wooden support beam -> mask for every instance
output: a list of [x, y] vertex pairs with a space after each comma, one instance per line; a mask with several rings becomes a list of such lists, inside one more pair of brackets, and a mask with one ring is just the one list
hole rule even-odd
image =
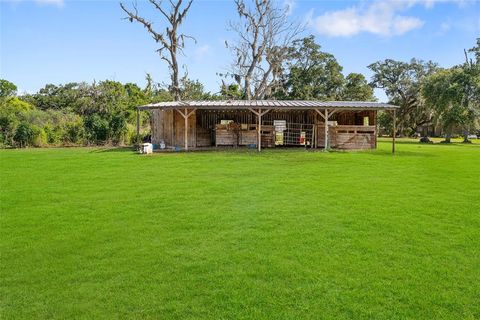
[[311, 149], [316, 148], [316, 138], [315, 133], [316, 135], [316, 128], [317, 126], [316, 121], [316, 117], [314, 120], [314, 124], [312, 128], [312, 134]]
[[378, 120], [378, 111], [376, 110], [374, 110], [375, 115], [374, 122], [375, 120], [374, 126], [375, 124], [375, 135], [374, 133], [375, 141], [375, 149], [377, 149], [378, 139], [378, 124], [377, 126]]
[[[325, 114], [323, 113], [318, 109], [314, 109], [322, 118], [323, 119], [325, 120]], [[333, 110], [328, 113], [328, 117], [332, 117], [331, 116], [339, 111], [340, 110], [337, 109]], [[327, 111], [326, 109], [325, 111]]]
[[329, 114], [328, 109], [325, 109], [325, 118], [324, 116], [325, 122], [325, 131], [324, 136], [325, 134], [324, 150], [327, 151], [328, 149], [328, 124]]
[[328, 135], [329, 131], [328, 124], [329, 117], [330, 117], [338, 111], [337, 109], [329, 112], [328, 109], [325, 109], [323, 114], [319, 109], [314, 109], [324, 120], [324, 130], [325, 128], [324, 135], [325, 139], [324, 144], [324, 150], [327, 151], [328, 149]]
[[336, 109], [329, 112], [329, 117], [330, 117], [334, 114], [340, 110]]
[[140, 113], [138, 108], [137, 107], [136, 114], [136, 141], [138, 145], [140, 142]]
[[263, 113], [260, 108], [258, 111], [253, 110], [255, 109], [249, 108], [249, 110], [253, 113], [258, 116], [260, 115], [262, 116], [269, 112], [271, 109], [264, 110]]
[[187, 108], [185, 108], [183, 113], [180, 109], [175, 109], [184, 119], [184, 147], [185, 151], [188, 151], [188, 121], [189, 117], [197, 110], [194, 108], [189, 113]]
[[396, 111], [394, 108], [393, 113], [393, 128], [392, 145], [392, 154], [395, 154], [396, 134]]
[[325, 122], [325, 117], [323, 113], [318, 109], [314, 109], [324, 120]]
[[262, 113], [262, 109], [258, 109], [258, 111], [256, 111], [252, 108], [249, 108], [249, 110], [257, 116], [258, 123], [257, 124], [257, 147], [258, 151], [261, 151], [261, 117], [270, 111], [270, 109], [264, 110]]
[[261, 121], [262, 115], [260, 109], [257, 115], [258, 122], [257, 131], [258, 129], [257, 137], [258, 139], [257, 146], [259, 153], [261, 150]]
[[184, 147], [185, 151], [188, 151], [188, 114], [189, 116], [187, 108], [185, 108], [184, 125]]

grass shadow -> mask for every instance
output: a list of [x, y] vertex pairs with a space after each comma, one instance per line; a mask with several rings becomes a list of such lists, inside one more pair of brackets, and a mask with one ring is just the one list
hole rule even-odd
[[424, 150], [418, 151], [402, 150], [401, 147], [399, 151], [398, 147], [394, 155], [391, 150], [375, 150], [367, 151], [366, 153], [373, 156], [381, 156], [386, 157], [384, 156], [403, 157], [413, 157], [430, 158], [437, 157], [437, 155], [435, 154], [425, 152]]
[[128, 152], [132, 153], [136, 151], [135, 147], [129, 146], [125, 146], [127, 147], [104, 147], [100, 148], [90, 151], [90, 153], [124, 153]]

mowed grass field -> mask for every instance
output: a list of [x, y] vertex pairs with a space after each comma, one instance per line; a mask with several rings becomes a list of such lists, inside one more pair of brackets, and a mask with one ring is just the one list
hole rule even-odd
[[180, 319], [480, 319], [480, 144], [425, 145], [400, 141], [395, 157], [390, 154], [391, 143], [380, 142], [378, 150], [366, 152], [307, 152], [300, 150], [267, 150], [259, 154], [254, 151], [171, 153], [142, 156], [125, 149], [95, 149], [89, 148], [6, 150], [0, 151], [1, 258], [0, 291], [2, 319], [99, 319], [103, 318]]

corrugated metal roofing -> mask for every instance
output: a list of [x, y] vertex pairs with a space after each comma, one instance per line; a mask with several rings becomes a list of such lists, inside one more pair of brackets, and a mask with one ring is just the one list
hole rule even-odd
[[248, 109], [252, 108], [259, 109], [315, 109], [313, 108], [325, 109], [395, 109], [400, 107], [393, 105], [384, 103], [357, 101], [321, 101], [299, 100], [220, 100], [210, 100], [206, 101], [185, 101], [165, 102], [150, 104], [137, 107], [141, 110], [156, 109], [179, 109], [188, 108], [211, 109]]

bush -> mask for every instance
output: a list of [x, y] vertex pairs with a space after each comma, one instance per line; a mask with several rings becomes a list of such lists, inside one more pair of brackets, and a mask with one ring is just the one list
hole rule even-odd
[[110, 121], [110, 135], [113, 143], [115, 144], [119, 144], [124, 142], [124, 137], [127, 132], [127, 123], [126, 118], [122, 113], [118, 113], [114, 115]]
[[109, 122], [105, 119], [96, 114], [87, 117], [85, 123], [85, 127], [88, 138], [90, 142], [99, 143], [104, 143], [108, 140], [109, 136]]
[[65, 125], [65, 130], [63, 138], [64, 143], [73, 144], [83, 144], [85, 135], [85, 130], [83, 122], [80, 118], [75, 121], [67, 122]]
[[51, 144], [55, 145], [60, 144], [63, 133], [61, 129], [57, 126], [53, 126], [50, 124], [46, 124], [43, 129], [46, 135], [46, 140], [48, 144]]
[[31, 144], [33, 140], [34, 136], [34, 132], [30, 124], [26, 122], [21, 122], [16, 129], [14, 137], [15, 142], [17, 146], [21, 147], [25, 147]]
[[32, 126], [33, 136], [32, 138], [31, 145], [35, 147], [40, 147], [45, 146], [48, 144], [47, 141], [47, 135], [43, 129], [37, 126], [33, 125]]

